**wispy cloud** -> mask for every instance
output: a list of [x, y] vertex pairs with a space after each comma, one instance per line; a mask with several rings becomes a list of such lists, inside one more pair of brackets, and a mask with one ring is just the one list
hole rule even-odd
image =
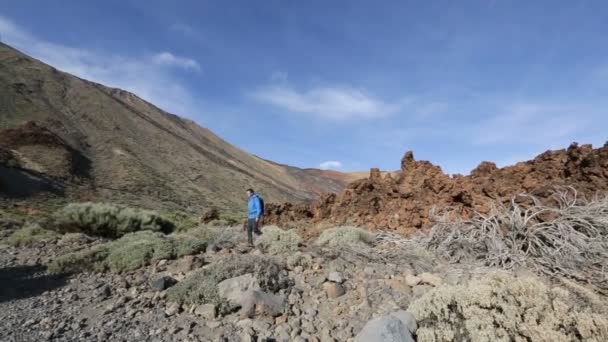
[[198, 107], [194, 97], [172, 72], [167, 63], [172, 62], [187, 68], [198, 67], [198, 63], [164, 53], [154, 55], [132, 56], [63, 45], [43, 40], [33, 35], [10, 20], [0, 16], [0, 34], [4, 42], [38, 59], [59, 69], [85, 79], [128, 90], [168, 111], [185, 116], [194, 116]]
[[196, 60], [188, 58], [179, 57], [169, 52], [161, 52], [153, 56], [154, 62], [160, 65], [176, 66], [182, 68], [186, 69], [190, 69], [198, 71], [200, 70], [200, 65]]
[[319, 164], [319, 168], [323, 170], [328, 170], [333, 169], [333, 170], [342, 168], [343, 164], [339, 161], [326, 161]]
[[263, 87], [249, 94], [256, 101], [276, 107], [281, 110], [292, 113], [308, 114], [318, 118], [332, 120], [369, 119], [384, 117], [396, 112], [401, 106], [397, 104], [391, 104], [374, 97], [365, 91], [349, 87], [332, 86], [312, 88], [304, 91], [299, 91], [286, 84]]

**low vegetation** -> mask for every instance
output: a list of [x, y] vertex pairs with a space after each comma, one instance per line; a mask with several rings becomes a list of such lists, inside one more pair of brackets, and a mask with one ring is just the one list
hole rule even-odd
[[429, 236], [420, 240], [425, 247], [452, 262], [471, 262], [482, 261], [486, 266], [502, 268], [508, 270], [523, 267], [533, 269], [538, 273], [550, 276], [562, 276], [593, 284], [604, 291], [608, 290], [608, 270], [605, 266], [608, 262], [608, 197], [591, 201], [579, 200], [573, 190], [557, 193], [558, 205], [553, 207], [543, 205], [532, 196], [523, 196], [513, 199], [509, 207], [498, 206], [486, 215], [478, 215], [467, 221], [453, 221], [444, 217], [434, 226]]
[[28, 223], [21, 228], [17, 230], [11, 235], [9, 236], [8, 241], [9, 244], [15, 247], [31, 246], [36, 243], [58, 239], [60, 235], [55, 232], [48, 230], [44, 229], [37, 224], [33, 223]]
[[529, 276], [517, 277], [505, 271], [488, 275], [480, 280], [474, 280], [467, 286], [441, 286], [429, 292], [411, 304], [408, 309], [416, 316], [419, 326], [416, 339], [421, 342], [434, 341], [569, 341], [577, 340], [596, 341], [608, 341], [608, 314], [606, 303], [599, 303], [600, 298], [580, 290], [577, 294], [563, 287], [550, 287], [537, 278]]
[[267, 226], [263, 228], [263, 234], [256, 239], [256, 246], [266, 253], [275, 255], [280, 254], [289, 254], [297, 252], [299, 250], [299, 246], [302, 242], [302, 238], [293, 230], [283, 230], [275, 226]]
[[49, 270], [54, 273], [78, 272], [87, 270], [121, 272], [134, 270], [162, 259], [173, 259], [185, 255], [195, 254], [205, 250], [206, 242], [188, 236], [176, 235], [165, 235], [161, 233], [146, 231], [125, 234], [122, 238], [95, 246], [87, 250], [70, 253], [62, 256], [50, 263]]
[[339, 247], [345, 245], [354, 245], [361, 244], [368, 245], [373, 243], [375, 235], [361, 228], [349, 226], [342, 226], [340, 227], [330, 228], [323, 231], [315, 243], [320, 246]]
[[223, 313], [227, 312], [233, 308], [219, 297], [217, 285], [224, 280], [250, 273], [256, 277], [260, 286], [264, 291], [271, 292], [276, 292], [290, 285], [287, 275], [282, 266], [274, 259], [270, 257], [250, 255], [233, 255], [222, 259], [195, 273], [185, 280], [170, 288], [167, 293], [169, 300], [180, 303], [191, 304], [197, 304], [210, 303], [216, 305], [218, 312]]
[[154, 231], [168, 233], [172, 231], [175, 227], [174, 223], [153, 211], [131, 208], [112, 204], [87, 202], [85, 203], [72, 203], [53, 213], [54, 226], [60, 231], [65, 232], [79, 232], [94, 236], [98, 236], [112, 238], [117, 238], [132, 232], [144, 230]]

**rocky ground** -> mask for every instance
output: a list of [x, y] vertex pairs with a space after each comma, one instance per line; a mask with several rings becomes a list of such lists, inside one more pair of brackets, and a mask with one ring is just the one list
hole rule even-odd
[[[250, 313], [244, 315], [242, 309], [219, 317], [212, 305], [181, 305], [168, 301], [166, 288], [186, 278], [194, 271], [234, 254], [261, 255], [261, 251], [239, 243], [211, 247], [204, 253], [175, 260], [162, 260], [145, 268], [123, 274], [101, 273], [83, 273], [72, 275], [51, 275], [45, 269], [45, 264], [66, 251], [89, 247], [98, 242], [91, 238], [79, 241], [38, 243], [30, 247], [13, 247], [2, 244], [0, 256], [0, 275], [1, 281], [0, 308], [3, 318], [0, 322], [0, 341], [299, 341], [353, 341], [370, 319], [385, 315], [372, 324], [396, 328], [398, 333], [404, 333], [399, 317], [406, 323], [412, 316], [401, 309], [406, 309], [410, 301], [443, 280], [432, 273], [440, 269], [432, 260], [391, 245], [382, 243], [363, 252], [348, 248], [341, 250], [302, 246], [302, 252], [277, 257], [286, 261], [284, 271], [291, 281], [291, 286], [276, 294], [280, 306], [272, 313], [269, 308], [254, 307]], [[401, 257], [410, 252], [408, 260], [397, 265], [394, 260]], [[245, 290], [242, 279], [235, 279], [236, 287]], [[3, 232], [5, 236], [10, 233], [10, 229]], [[409, 329], [406, 336], [411, 339]]]

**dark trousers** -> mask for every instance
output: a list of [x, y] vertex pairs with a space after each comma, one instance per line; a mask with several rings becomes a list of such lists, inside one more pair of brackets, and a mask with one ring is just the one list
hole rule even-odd
[[258, 222], [256, 222], [256, 219], [248, 219], [247, 228], [248, 241], [251, 245], [253, 242], [253, 233], [259, 234], [260, 232], [258, 226]]

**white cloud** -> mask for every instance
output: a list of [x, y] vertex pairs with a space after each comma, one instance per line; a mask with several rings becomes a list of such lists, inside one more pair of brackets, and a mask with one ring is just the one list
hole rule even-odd
[[130, 56], [58, 44], [42, 40], [26, 31], [9, 20], [0, 16], [0, 35], [4, 42], [58, 69], [75, 75], [81, 78], [130, 91], [165, 110], [184, 116], [194, 117], [198, 109], [195, 98], [178, 80], [171, 72], [171, 68], [157, 62], [154, 55], [140, 56]]
[[326, 161], [319, 164], [319, 168], [323, 170], [335, 169], [339, 169], [342, 168], [342, 163], [339, 161]]
[[303, 91], [298, 91], [287, 85], [275, 85], [262, 88], [250, 94], [256, 101], [274, 106], [282, 110], [294, 113], [308, 114], [322, 119], [337, 120], [362, 119], [373, 119], [387, 116], [398, 110], [402, 106], [387, 103], [371, 96], [364, 91], [349, 87], [318, 87]]
[[160, 65], [177, 66], [186, 69], [190, 69], [198, 71], [200, 70], [200, 66], [197, 61], [189, 58], [184, 58], [176, 56], [169, 52], [162, 52], [153, 56], [154, 62]]

